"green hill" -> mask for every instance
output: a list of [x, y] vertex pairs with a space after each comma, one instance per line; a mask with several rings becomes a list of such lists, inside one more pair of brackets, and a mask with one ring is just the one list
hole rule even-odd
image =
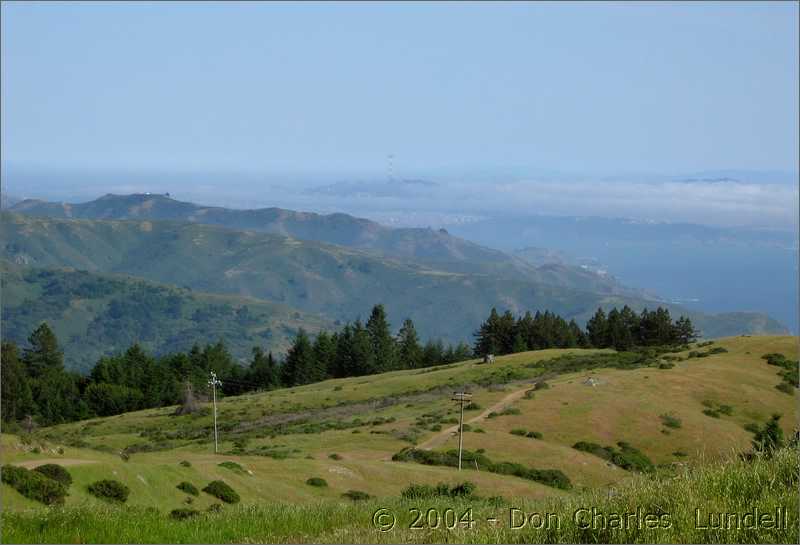
[[[760, 500], [759, 507], [797, 507], [796, 456], [787, 455], [778, 474], [760, 474], [747, 488], [732, 488], [713, 479], [762, 470], [733, 461], [737, 453], [751, 449], [752, 430], [763, 426], [773, 412], [782, 413], [783, 432], [788, 436], [797, 417], [797, 390], [789, 394], [777, 389], [779, 369], [762, 359], [763, 354], [779, 352], [794, 360], [798, 357], [796, 337], [736, 337], [689, 349], [706, 357], [690, 357], [690, 350], [637, 362], [609, 350], [545, 350], [500, 357], [491, 366], [472, 361], [442, 367], [332, 380], [295, 388], [228, 398], [219, 401], [220, 454], [214, 455], [210, 411], [174, 417], [174, 408], [155, 409], [40, 429], [24, 442], [12, 435], [1, 438], [5, 462], [30, 467], [54, 461], [67, 467], [75, 481], [66, 500], [68, 511], [81, 519], [81, 534], [92, 540], [115, 541], [132, 533], [131, 509], [155, 508], [147, 518], [146, 541], [165, 535], [184, 541], [241, 541], [244, 537], [273, 540], [288, 536], [297, 541], [339, 540], [293, 515], [269, 531], [234, 507], [224, 507], [218, 523], [231, 525], [225, 536], [197, 528], [187, 535], [167, 520], [168, 511], [187, 505], [176, 485], [185, 480], [201, 488], [214, 479], [224, 480], [241, 495], [243, 508], [298, 514], [306, 507], [321, 513], [342, 507], [342, 493], [357, 489], [378, 499], [346, 511], [336, 527], [353, 531], [345, 541], [402, 540], [413, 533], [377, 534], [370, 524], [372, 513], [381, 505], [407, 509], [414, 504], [397, 500], [409, 484], [475, 482], [480, 497], [503, 496], [503, 500], [458, 499], [458, 506], [480, 509], [543, 505], [564, 513], [587, 501], [625, 506], [625, 493], [637, 494], [628, 506], [648, 508], [656, 496], [645, 493], [657, 479], [661, 508], [678, 516], [684, 504], [708, 510]], [[392, 456], [411, 447], [430, 456], [444, 456], [458, 444], [452, 428], [457, 424], [458, 406], [450, 400], [452, 391], [465, 387], [473, 393], [473, 404], [465, 412], [464, 446], [469, 456], [464, 472], [450, 466], [400, 461]], [[31, 513], [10, 516], [11, 534], [27, 540], [74, 541], [73, 525], [30, 525]], [[626, 444], [652, 465], [644, 477], [597, 454], [573, 448], [579, 441], [605, 447]], [[126, 508], [114, 508], [91, 496], [85, 486], [104, 477], [118, 479], [132, 490]], [[539, 470], [558, 470], [568, 478], [571, 488], [563, 489], [509, 473], [511, 463]], [[687, 531], [697, 541], [720, 541], [721, 536], [677, 528], [667, 534], [619, 534], [614, 541], [680, 541]], [[4, 507], [10, 513], [46, 509], [2, 484]], [[493, 533], [485, 529], [479, 533], [458, 533], [459, 541], [528, 541], [533, 534]], [[735, 541], [786, 540], [787, 533], [729, 535]], [[188, 506], [203, 511], [216, 500], [203, 492]], [[589, 541], [592, 534], [559, 538], [553, 534], [535, 539]], [[704, 486], [689, 486], [687, 475], [708, 475]], [[421, 532], [419, 540], [442, 540], [442, 534]], [[306, 484], [312, 476], [326, 480], [325, 488]], [[686, 486], [671, 500], [665, 490]], [[106, 527], [99, 521], [115, 519], [114, 512], [123, 518]], [[126, 462], [117, 454], [124, 449], [130, 454]], [[763, 490], [754, 482], [773, 483]]]
[[[271, 234], [234, 230], [208, 225], [162, 221], [57, 220], [4, 213], [5, 258], [13, 263], [46, 268], [67, 267], [101, 273], [120, 273], [204, 292], [246, 296], [279, 303], [308, 313], [321, 314], [332, 320], [346, 321], [366, 316], [375, 303], [384, 303], [395, 326], [410, 316], [424, 336], [452, 341], [471, 341], [471, 334], [494, 306], [520, 313], [527, 310], [548, 309], [565, 317], [585, 321], [598, 306], [630, 305], [636, 310], [660, 305], [655, 301], [543, 282], [527, 277], [500, 277], [484, 273], [461, 273], [435, 268], [412, 261], [391, 259], [359, 250]], [[710, 316], [667, 305], [675, 316], [687, 312], [707, 337], [738, 334], [784, 333], [781, 325], [763, 315], [752, 313]]]
[[223, 339], [234, 356], [240, 360], [250, 359], [252, 347], [256, 345], [278, 352], [285, 351], [300, 326], [312, 331], [334, 327], [329, 320], [274, 303], [241, 297], [205, 294], [121, 275], [111, 275], [64, 269], [45, 269], [0, 263], [2, 278], [3, 308], [2, 321], [3, 339], [25, 346], [28, 335], [44, 320], [51, 325], [64, 346], [66, 367], [80, 371], [89, 370], [101, 356], [125, 350], [136, 341], [155, 354], [187, 350], [194, 344], [212, 342]]

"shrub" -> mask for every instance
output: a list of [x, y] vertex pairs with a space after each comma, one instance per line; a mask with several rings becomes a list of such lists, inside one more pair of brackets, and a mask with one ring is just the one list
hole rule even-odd
[[128, 487], [119, 481], [107, 479], [94, 482], [88, 486], [88, 491], [95, 496], [101, 499], [114, 502], [124, 503], [127, 499], [130, 491]]
[[534, 431], [530, 431], [526, 433], [526, 437], [531, 438], [538, 439], [542, 439], [543, 435], [539, 432]]
[[537, 382], [534, 386], [533, 390], [542, 390], [549, 389], [550, 385], [546, 382], [544, 381], [540, 381], [542, 382]]
[[658, 369], [666, 370], [667, 369], [671, 369], [675, 367], [674, 363], [668, 362], [663, 362], [658, 365]]
[[572, 446], [577, 450], [583, 451], [597, 456], [610, 462], [624, 469], [632, 471], [649, 472], [654, 469], [653, 463], [642, 453], [639, 450], [624, 442], [616, 443], [620, 450], [608, 446], [604, 447], [594, 443], [581, 441]]
[[222, 511], [223, 509], [223, 505], [219, 503], [214, 503], [209, 506], [206, 510], [208, 512], [214, 513], [218, 513]]
[[226, 503], [234, 504], [240, 502], [240, 497], [238, 493], [226, 483], [220, 480], [215, 480], [208, 484], [203, 490], [205, 492], [221, 500]]
[[311, 486], [318, 487], [327, 487], [328, 485], [327, 481], [325, 479], [318, 477], [312, 477], [308, 479], [307, 478], [306, 484]]
[[235, 462], [229, 461], [225, 461], [218, 464], [219, 467], [222, 467], [236, 472], [243, 473], [245, 472], [244, 468], [239, 464]]
[[333, 460], [341, 460], [342, 458], [339, 454], [335, 453], [331, 453], [328, 457]]
[[684, 451], [680, 450], [677, 450], [672, 453], [674, 457], [685, 457], [689, 455]]
[[784, 393], [791, 395], [795, 394], [794, 393], [795, 386], [788, 382], [781, 382], [781, 383], [775, 386], [775, 388]]
[[63, 466], [56, 464], [46, 464], [37, 467], [33, 470], [47, 477], [59, 482], [66, 487], [70, 486], [72, 482], [72, 478], [70, 474]]
[[678, 418], [672, 415], [668, 414], [661, 414], [660, 417], [664, 426], [675, 429], [681, 428], [683, 422]]
[[191, 467], [191, 463], [189, 461], [185, 460], [184, 460], [180, 462], [180, 465], [184, 467]]
[[521, 436], [525, 436], [527, 432], [526, 431], [525, 429], [518, 428], [510, 430], [512, 431], [509, 432], [513, 435]]
[[193, 484], [186, 481], [183, 481], [175, 487], [189, 494], [195, 496], [199, 496], [199, 490]]
[[726, 353], [729, 351], [723, 347], [719, 346], [717, 346], [712, 348], [707, 351], [707, 354], [711, 355], [716, 354]]
[[719, 405], [719, 406], [717, 410], [722, 414], [728, 415], [728, 416], [732, 415], [733, 411], [733, 407], [729, 405], [723, 405]]
[[[558, 488], [571, 489], [570, 479], [559, 470], [542, 470], [526, 467], [520, 464], [508, 462], [494, 462], [482, 453], [465, 450], [462, 457], [467, 469], [479, 464], [481, 471], [485, 471], [516, 476]], [[458, 467], [458, 450], [453, 449], [446, 452], [427, 451], [410, 448], [406, 448], [397, 453], [392, 457], [393, 461], [417, 462], [427, 465]]]
[[483, 407], [473, 401], [471, 401], [466, 406], [465, 404], [464, 409], [468, 411], [479, 410]]
[[702, 413], [713, 418], [720, 418], [720, 414], [717, 410], [713, 409], [704, 409]]
[[434, 486], [422, 484], [411, 484], [400, 493], [402, 497], [408, 499], [428, 499], [440, 497], [447, 497], [451, 498], [460, 497], [468, 497], [472, 495], [477, 486], [467, 480], [465, 482], [450, 486], [446, 483], [441, 482]]
[[10, 465], [4, 465], [0, 471], [2, 474], [2, 482], [8, 484], [25, 497], [48, 505], [62, 503], [67, 494], [66, 487], [60, 482], [52, 479], [38, 472], [30, 471], [24, 468]]
[[184, 520], [196, 516], [200, 514], [200, 512], [194, 509], [186, 508], [180, 508], [178, 509], [173, 509], [170, 513], [170, 518], [177, 520]]
[[356, 490], [349, 490], [342, 494], [342, 497], [355, 501], [363, 501], [368, 500], [372, 498], [372, 496], [365, 492]]

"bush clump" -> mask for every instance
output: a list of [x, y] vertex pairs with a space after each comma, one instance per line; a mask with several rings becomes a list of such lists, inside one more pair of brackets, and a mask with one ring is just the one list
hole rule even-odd
[[672, 415], [668, 414], [661, 414], [660, 418], [664, 426], [670, 428], [677, 429], [682, 427], [682, 421], [678, 418]]
[[340, 455], [336, 453], [333, 453], [328, 456], [329, 458], [330, 459], [335, 460], [337, 461], [342, 459], [341, 455]]
[[221, 500], [226, 503], [234, 504], [240, 502], [240, 496], [233, 488], [223, 481], [217, 480], [211, 482], [201, 490]]
[[[487, 471], [500, 474], [511, 475], [534, 481], [557, 488], [570, 489], [571, 483], [568, 477], [559, 470], [543, 470], [527, 467], [520, 464], [508, 462], [495, 462], [481, 453], [464, 450], [462, 454], [463, 467], [470, 469], [478, 465], [481, 471]], [[458, 450], [454, 449], [446, 452], [429, 451], [410, 448], [406, 448], [397, 453], [392, 457], [393, 461], [418, 462], [426, 465], [458, 467]]]
[[178, 508], [171, 511], [169, 517], [175, 520], [184, 520], [196, 516], [200, 514], [200, 512], [194, 509], [186, 508]]
[[25, 497], [49, 505], [63, 503], [64, 499], [67, 494], [66, 487], [60, 482], [50, 478], [38, 472], [30, 471], [25, 468], [9, 465], [4, 465], [0, 471], [2, 474], [2, 482], [9, 485]]
[[651, 460], [640, 451], [629, 444], [625, 442], [617, 442], [618, 450], [608, 446], [604, 447], [595, 443], [581, 441], [572, 446], [577, 450], [589, 453], [595, 455], [608, 461], [617, 466], [630, 471], [647, 472], [653, 471], [655, 467]]
[[189, 461], [185, 460], [184, 460], [179, 463], [179, 464], [184, 467], [191, 467], [191, 463]]
[[199, 491], [196, 486], [189, 482], [184, 481], [175, 486], [180, 490], [194, 496], [199, 496]]
[[343, 498], [349, 499], [353, 501], [363, 501], [368, 500], [372, 498], [372, 496], [365, 492], [356, 490], [349, 490], [342, 494]]
[[88, 486], [88, 491], [93, 495], [101, 499], [114, 502], [123, 503], [127, 501], [130, 491], [128, 487], [122, 483], [116, 480], [107, 479], [94, 482]]
[[67, 469], [60, 465], [56, 464], [45, 464], [35, 468], [34, 471], [39, 473], [62, 484], [66, 487], [69, 487], [72, 483], [72, 478]]
[[218, 466], [240, 473], [244, 473], [245, 469], [239, 464], [235, 462], [229, 461], [225, 461], [218, 464]]
[[306, 484], [316, 487], [327, 487], [328, 485], [327, 481], [325, 479], [318, 477], [312, 477], [308, 479], [307, 478]]
[[477, 486], [469, 481], [465, 482], [451, 486], [446, 483], [442, 482], [434, 486], [423, 484], [412, 484], [405, 488], [401, 493], [402, 497], [408, 499], [428, 499], [440, 497], [456, 498], [457, 497], [471, 497]]

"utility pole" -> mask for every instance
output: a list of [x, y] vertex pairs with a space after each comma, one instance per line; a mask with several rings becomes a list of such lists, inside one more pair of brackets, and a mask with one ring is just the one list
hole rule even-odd
[[212, 387], [213, 403], [213, 413], [214, 435], [214, 442], [215, 454], [218, 453], [218, 443], [217, 420], [216, 392], [216, 386], [221, 386], [222, 382], [218, 380], [215, 372], [211, 370], [210, 374], [210, 378], [208, 384]]
[[463, 433], [463, 427], [464, 405], [465, 400], [470, 400], [473, 394], [466, 392], [454, 392], [452, 400], [460, 403], [459, 437], [459, 445], [458, 466], [459, 472], [462, 468]]

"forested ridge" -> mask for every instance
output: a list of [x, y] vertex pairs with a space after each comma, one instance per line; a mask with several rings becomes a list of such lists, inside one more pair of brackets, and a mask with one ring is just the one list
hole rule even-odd
[[100, 358], [86, 376], [65, 370], [63, 352], [56, 336], [47, 323], [41, 323], [29, 336], [27, 346], [22, 349], [12, 342], [2, 343], [2, 416], [5, 423], [27, 426], [47, 425], [156, 407], [175, 405], [198, 392], [205, 391], [209, 374], [212, 370], [222, 380], [221, 395], [238, 395], [246, 392], [295, 386], [335, 378], [368, 375], [402, 369], [422, 368], [462, 361], [478, 356], [507, 354], [549, 348], [614, 348], [621, 351], [640, 346], [684, 345], [695, 339], [695, 332], [690, 319], [683, 317], [673, 322], [668, 310], [662, 308], [637, 314], [626, 306], [606, 313], [599, 308], [583, 331], [574, 320], [568, 321], [549, 311], [515, 317], [510, 311], [500, 314], [494, 309], [474, 334], [475, 342], [472, 347], [465, 344], [447, 345], [435, 339], [422, 344], [412, 319], [406, 319], [395, 336], [383, 305], [374, 305], [367, 323], [357, 320], [334, 332], [322, 331], [313, 338], [301, 328], [284, 358], [279, 358], [256, 345], [247, 365], [240, 365], [232, 356], [223, 341], [194, 347], [189, 350], [155, 357], [136, 343], [120, 354]]

